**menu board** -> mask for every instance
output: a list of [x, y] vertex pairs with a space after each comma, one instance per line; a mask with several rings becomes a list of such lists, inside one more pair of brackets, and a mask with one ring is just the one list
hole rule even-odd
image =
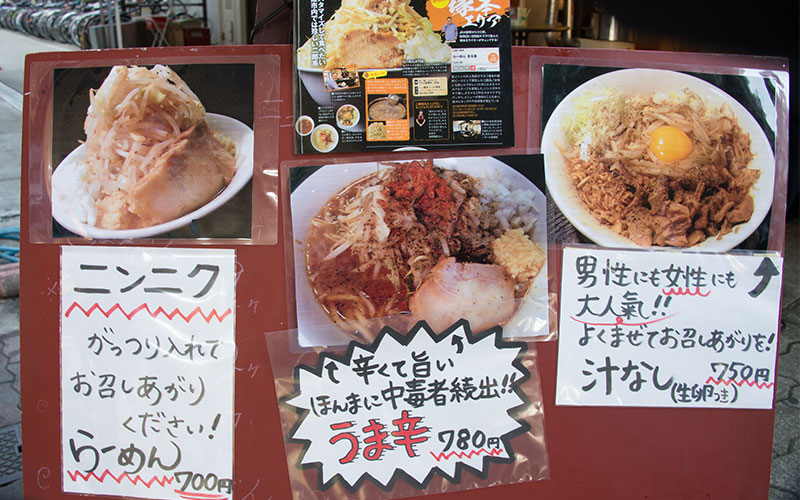
[[511, 66], [509, 0], [477, 3], [442, 0], [309, 0], [299, 2], [296, 11], [295, 42], [295, 153], [352, 152], [413, 146], [429, 149], [447, 147], [495, 147], [512, 146], [514, 141]]
[[[774, 362], [781, 340], [779, 313], [787, 191], [788, 75], [773, 62], [741, 57], [720, 60], [700, 55], [613, 54], [575, 49], [515, 48], [514, 93], [503, 65], [505, 13], [467, 19], [457, 3], [326, 3], [317, 1], [300, 9], [299, 45], [100, 51], [34, 55], [28, 59], [22, 179], [22, 277], [21, 330], [26, 495], [61, 499], [77, 495], [204, 500], [232, 498], [396, 499], [416, 496], [482, 498], [490, 486], [513, 498], [689, 497], [701, 488], [716, 498], [763, 498], [768, 460], [780, 378]], [[366, 51], [389, 37], [373, 22], [365, 34], [349, 16], [356, 6], [363, 12], [405, 12], [447, 49], [447, 63], [405, 56], [415, 43], [403, 41], [397, 68], [328, 62], [330, 22], [349, 18], [345, 40]], [[510, 126], [513, 120], [506, 100], [485, 115], [464, 119], [456, 111], [488, 109], [478, 85], [459, 91], [457, 76], [491, 84], [492, 67], [478, 62], [490, 33], [497, 33], [499, 99], [516, 99], [518, 147], [501, 149], [514, 131], [504, 128], [492, 150], [394, 153], [392, 148], [489, 146], [453, 133], [470, 130], [485, 140], [491, 119]], [[232, 142], [233, 176], [177, 214], [150, 209], [164, 220], [149, 220], [141, 208], [157, 199], [177, 202], [183, 186], [151, 175], [204, 165], [174, 158], [213, 159]], [[315, 52], [320, 83], [332, 77], [328, 105], [315, 101], [292, 65]], [[403, 140], [369, 140], [368, 124], [404, 121]], [[438, 142], [414, 134], [431, 132], [439, 97], [449, 137]], [[314, 131], [326, 131], [335, 157], [310, 156]], [[406, 118], [370, 119], [371, 104], [388, 111], [403, 106]], [[121, 216], [119, 227], [98, 227], [99, 210]], [[92, 114], [102, 103], [121, 115]], [[146, 74], [151, 87], [122, 76]], [[282, 118], [308, 103], [287, 127]], [[290, 99], [290, 74], [302, 98]], [[204, 141], [183, 140], [205, 127]], [[171, 101], [176, 86], [190, 98]], [[683, 168], [697, 157], [703, 159], [700, 169]], [[208, 171], [196, 185], [210, 186]], [[142, 189], [158, 185], [160, 197]]]

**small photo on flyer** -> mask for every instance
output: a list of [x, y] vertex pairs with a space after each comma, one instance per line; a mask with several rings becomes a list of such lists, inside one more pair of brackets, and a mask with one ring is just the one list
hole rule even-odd
[[254, 64], [158, 64], [154, 65], [57, 68], [53, 72], [52, 193], [53, 237], [81, 237], [95, 239], [186, 238], [250, 238], [252, 209]]
[[775, 141], [776, 127], [776, 81], [756, 74], [730, 74], [690, 73], [654, 68], [618, 68], [547, 64], [543, 66], [542, 114], [543, 132], [541, 145], [544, 156], [547, 187], [555, 206], [553, 225], [560, 228], [554, 240], [559, 243], [589, 242], [608, 247], [687, 249], [721, 253], [733, 249], [766, 249], [770, 236], [770, 215], [776, 183]]
[[529, 338], [548, 334], [547, 243], [547, 215], [541, 156], [503, 156], [289, 167], [292, 236], [287, 238], [294, 256], [294, 287], [299, 347], [344, 345], [353, 340], [369, 341], [386, 325], [403, 332], [422, 319], [435, 331], [442, 331], [460, 319], [467, 319], [476, 333], [500, 325], [506, 338]]

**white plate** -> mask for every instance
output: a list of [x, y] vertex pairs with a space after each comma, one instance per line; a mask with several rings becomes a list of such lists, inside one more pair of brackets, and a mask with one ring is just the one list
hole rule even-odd
[[215, 197], [205, 205], [188, 214], [168, 222], [144, 228], [123, 230], [114, 230], [98, 228], [87, 223], [87, 207], [81, 205], [87, 194], [87, 185], [83, 182], [85, 149], [84, 145], [80, 145], [63, 160], [52, 175], [52, 215], [56, 221], [71, 232], [89, 238], [116, 239], [132, 239], [148, 237], [168, 232], [189, 224], [192, 220], [200, 218], [210, 213], [228, 201], [245, 186], [252, 176], [253, 166], [253, 132], [251, 128], [238, 120], [222, 115], [208, 113], [205, 118], [209, 127], [232, 141], [236, 146], [236, 172], [230, 183]]
[[754, 118], [740, 103], [718, 88], [701, 79], [675, 71], [636, 68], [614, 71], [597, 77], [576, 88], [559, 103], [544, 128], [541, 147], [544, 156], [546, 180], [549, 193], [561, 211], [574, 227], [587, 237], [602, 246], [640, 248], [637, 244], [599, 223], [580, 199], [568, 171], [566, 163], [557, 146], [567, 149], [567, 142], [562, 127], [562, 121], [571, 115], [575, 98], [589, 92], [614, 88], [628, 94], [648, 94], [656, 92], [680, 92], [686, 88], [694, 92], [704, 100], [707, 108], [716, 108], [727, 102], [743, 131], [750, 135], [753, 158], [749, 166], [761, 171], [758, 181], [750, 190], [754, 200], [754, 211], [749, 221], [734, 227], [733, 231], [719, 239], [713, 236], [690, 248], [699, 251], [727, 251], [741, 243], [760, 225], [772, 205], [775, 170], [774, 156], [767, 137]]
[[[292, 226], [293, 232], [295, 287], [299, 342], [301, 346], [341, 345], [353, 339], [337, 328], [330, 328], [331, 321], [313, 294], [306, 274], [305, 257], [306, 239], [310, 221], [333, 196], [355, 181], [375, 172], [382, 167], [379, 163], [336, 164], [324, 166], [304, 180], [291, 195]], [[515, 189], [531, 190], [538, 215], [534, 230], [534, 241], [547, 250], [546, 198], [543, 193], [523, 175], [499, 160], [488, 157], [434, 159], [435, 165], [465, 173], [477, 179], [497, 177]], [[504, 326], [504, 337], [526, 337], [548, 334], [547, 264], [545, 263], [516, 314]]]

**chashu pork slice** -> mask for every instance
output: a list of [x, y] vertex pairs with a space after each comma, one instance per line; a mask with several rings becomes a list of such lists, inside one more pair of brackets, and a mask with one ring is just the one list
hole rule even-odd
[[183, 132], [176, 141], [156, 162], [151, 171], [142, 178], [131, 191], [128, 197], [128, 210], [142, 221], [144, 226], [154, 225], [178, 218], [204, 205], [229, 184], [235, 173], [234, 145], [227, 146], [214, 136], [204, 121]]
[[457, 263], [454, 258], [450, 257], [439, 261], [409, 300], [409, 310], [420, 319], [424, 319], [434, 331], [441, 332], [461, 318], [467, 319], [473, 332], [480, 332], [494, 326], [503, 324], [510, 319], [516, 308], [514, 289], [515, 281], [506, 275], [502, 267], [495, 264]]

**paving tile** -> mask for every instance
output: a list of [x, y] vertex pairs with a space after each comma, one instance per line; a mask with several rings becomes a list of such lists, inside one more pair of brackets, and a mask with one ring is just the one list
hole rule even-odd
[[771, 487], [769, 491], [769, 500], [800, 500], [800, 495], [790, 492], [779, 490], [775, 488]]
[[[800, 441], [800, 409], [792, 407], [781, 402], [775, 404], [775, 421], [773, 447], [773, 451], [778, 457], [790, 454], [792, 451], [791, 446], [794, 441]], [[797, 451], [800, 456], [800, 448]], [[797, 477], [800, 478], [800, 473]]]
[[[5, 221], [14, 218], [19, 217], [20, 213], [20, 184], [19, 179], [6, 180], [0, 179], [0, 218]], [[11, 246], [19, 246], [15, 241]], [[4, 226], [11, 227], [12, 223]], [[10, 243], [4, 240], [5, 245]]]
[[[781, 320], [785, 325], [787, 324], [800, 325], [800, 298], [791, 303], [785, 304], [782, 310], [781, 315]], [[797, 330], [793, 330], [790, 334], [791, 335], [795, 334]]]
[[778, 375], [800, 382], [800, 341], [796, 341], [786, 345], [785, 348], [778, 357]]
[[[800, 452], [789, 455], [786, 455], [774, 458], [772, 464], [772, 473], [771, 486], [776, 486], [783, 492], [789, 494], [794, 494], [796, 498], [800, 497], [800, 474], [797, 473], [800, 468]], [[783, 497], [787, 499], [793, 497]]]
[[0, 427], [15, 424], [21, 422], [21, 413], [19, 407], [20, 399], [20, 393], [12, 389], [12, 384], [7, 382], [7, 383], [0, 384]]
[[9, 298], [0, 299], [0, 336], [19, 330], [19, 297]]
[[775, 402], [786, 402], [790, 398], [792, 389], [794, 387], [797, 385], [797, 381], [793, 378], [785, 377], [780, 374], [776, 377], [775, 396]]
[[[12, 482], [6, 485], [0, 486], [0, 500], [18, 500], [23, 498], [23, 482], [21, 479]], [[783, 500], [782, 498], [777, 500]]]
[[[15, 165], [19, 166], [21, 157], [20, 153], [21, 149], [21, 139], [19, 133], [13, 130], [20, 127], [5, 117], [0, 120], [0, 126], [4, 127], [2, 133], [0, 133], [0, 152], [4, 160]], [[3, 180], [10, 178], [14, 179], [19, 185], [19, 174], [10, 169], [3, 169], [0, 173], [0, 179]], [[21, 120], [21, 115], [15, 114], [12, 120], [17, 121]], [[3, 106], [12, 109], [4, 101], [0, 101], [3, 102]], [[6, 114], [4, 109], [3, 115]]]
[[8, 357], [3, 354], [0, 349], [0, 384], [8, 382], [13, 382], [15, 378], [14, 374], [6, 368], [8, 367], [9, 361]]
[[791, 221], [788, 221], [786, 227], [785, 241], [786, 245], [784, 258], [783, 281], [783, 300], [784, 304], [794, 302], [800, 298], [800, 282], [796, 278], [800, 273], [800, 218], [795, 218]]
[[20, 386], [20, 363], [9, 363], [6, 369], [14, 375], [14, 379], [12, 387], [19, 395], [21, 391]]
[[800, 382], [797, 382], [794, 386], [790, 388], [790, 393], [788, 399], [782, 402], [787, 405], [795, 408], [800, 410]]
[[19, 331], [17, 330], [4, 336], [0, 336], [0, 343], [2, 343], [2, 347], [0, 350], [4, 356], [8, 358], [10, 363], [18, 363], [20, 360], [20, 346]]

